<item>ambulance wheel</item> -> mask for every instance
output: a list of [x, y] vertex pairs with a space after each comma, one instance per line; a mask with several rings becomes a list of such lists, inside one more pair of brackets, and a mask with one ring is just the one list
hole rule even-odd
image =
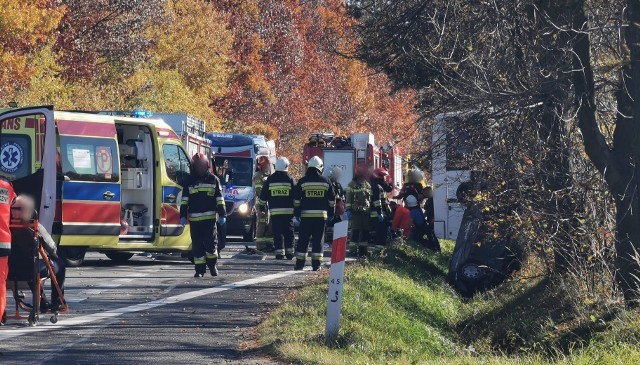
[[106, 254], [105, 255], [116, 264], [121, 264], [125, 263], [130, 259], [132, 258], [134, 254], [129, 252], [109, 251], [104, 253]]
[[243, 236], [243, 241], [246, 242], [255, 242], [256, 234], [257, 217], [254, 214], [249, 232], [245, 233]]
[[61, 247], [58, 252], [63, 259], [67, 267], [79, 267], [84, 260], [85, 255], [87, 250], [86, 247], [69, 246], [67, 247]]

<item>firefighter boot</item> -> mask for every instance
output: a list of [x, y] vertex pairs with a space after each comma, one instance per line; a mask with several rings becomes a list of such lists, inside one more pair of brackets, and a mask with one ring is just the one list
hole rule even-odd
[[[199, 278], [204, 277], [204, 275], [206, 271], [206, 264], [203, 262], [202, 263], [198, 262], [195, 266], [195, 270], [196, 272], [194, 275], [195, 278]], [[203, 259], [202, 261], [204, 261], [204, 257]]]
[[321, 265], [321, 261], [319, 260], [312, 260], [312, 270], [314, 271], [318, 271], [320, 269]]
[[219, 273], [217, 267], [217, 259], [213, 259], [208, 261], [207, 265], [208, 264], [211, 276], [215, 277], [218, 276]]
[[276, 254], [275, 257], [276, 260], [284, 260], [285, 256], [281, 254]]
[[296, 262], [294, 269], [294, 270], [299, 271], [304, 269], [305, 263], [306, 260], [301, 259], [297, 259]]
[[294, 252], [293, 248], [287, 248], [285, 252], [285, 256], [287, 260], [292, 260], [294, 257]]

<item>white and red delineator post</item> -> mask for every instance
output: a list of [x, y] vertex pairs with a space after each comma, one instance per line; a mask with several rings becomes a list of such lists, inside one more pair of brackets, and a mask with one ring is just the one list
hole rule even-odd
[[344, 275], [346, 252], [347, 237], [348, 221], [344, 221], [334, 225], [334, 236], [332, 244], [332, 249], [329, 286], [328, 292], [327, 313], [325, 335], [325, 340], [330, 341], [336, 339], [338, 336], [340, 324], [341, 307], [343, 292]]

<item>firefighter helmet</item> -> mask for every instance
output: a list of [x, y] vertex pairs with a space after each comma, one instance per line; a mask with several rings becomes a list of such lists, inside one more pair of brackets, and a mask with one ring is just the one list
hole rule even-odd
[[275, 170], [278, 171], [284, 171], [284, 172], [288, 171], [289, 166], [290, 164], [289, 160], [285, 157], [279, 157], [275, 164]]
[[361, 178], [366, 178], [366, 176], [368, 172], [368, 167], [364, 164], [358, 164], [356, 167], [355, 172], [355, 176]]
[[373, 175], [375, 177], [379, 179], [385, 179], [386, 176], [390, 176], [389, 175], [388, 171], [384, 168], [381, 167], [374, 170]]
[[406, 203], [408, 207], [416, 207], [418, 204], [417, 199], [414, 195], [410, 195], [405, 198]]
[[320, 172], [324, 171], [323, 170], [323, 162], [321, 158], [317, 156], [314, 156], [309, 160], [308, 165], [309, 168], [315, 168]]
[[257, 160], [257, 166], [260, 167], [260, 168], [269, 163], [269, 160], [267, 156], [260, 156]]
[[196, 165], [199, 163], [206, 163], [207, 167], [210, 167], [210, 162], [206, 155], [202, 153], [197, 153], [193, 155], [192, 160], [192, 165]]

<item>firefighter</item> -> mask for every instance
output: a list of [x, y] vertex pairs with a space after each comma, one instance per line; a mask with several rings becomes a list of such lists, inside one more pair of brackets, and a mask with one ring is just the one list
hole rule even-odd
[[188, 216], [192, 243], [192, 253], [195, 265], [195, 277], [203, 277], [208, 267], [212, 276], [218, 276], [218, 271], [216, 266], [218, 258], [216, 221], [221, 226], [226, 225], [226, 217], [225, 204], [219, 179], [210, 172], [210, 164], [208, 159], [203, 153], [196, 153], [192, 159], [192, 174], [183, 188], [180, 214], [182, 226], [186, 225]]
[[373, 242], [375, 250], [379, 250], [384, 249], [386, 242], [390, 217], [391, 219], [391, 214], [388, 202], [387, 195], [394, 189], [391, 185], [387, 183], [387, 178], [389, 174], [385, 168], [378, 168], [374, 170], [370, 182], [372, 193], [371, 215], [373, 227], [375, 227], [375, 234]]
[[0, 317], [0, 327], [6, 323], [6, 315], [5, 311], [6, 305], [6, 282], [9, 268], [8, 264], [8, 260], [11, 250], [11, 232], [10, 228], [11, 206], [14, 203], [16, 196], [11, 183], [0, 176]]
[[345, 211], [345, 193], [344, 189], [339, 181], [342, 175], [342, 169], [339, 167], [335, 167], [331, 169], [329, 175], [329, 179], [332, 186], [334, 190], [336, 197], [336, 202], [334, 218], [333, 220], [327, 222], [327, 226], [325, 234], [325, 240], [330, 244], [333, 239], [333, 228], [335, 224], [341, 222], [341, 217]]
[[394, 199], [406, 199], [410, 195], [414, 195], [419, 202], [424, 199], [423, 192], [424, 188], [421, 182], [423, 177], [419, 170], [414, 169], [407, 172], [407, 182], [404, 183], [398, 195], [394, 196]]
[[345, 200], [346, 218], [350, 220], [351, 228], [351, 239], [349, 243], [349, 251], [360, 256], [366, 256], [368, 250], [368, 246], [370, 226], [370, 212], [372, 192], [371, 186], [367, 179], [368, 169], [365, 165], [357, 165], [354, 177], [347, 187]]
[[[224, 159], [223, 165], [219, 167], [215, 160], [215, 156], [212, 156], [210, 163], [212, 167], [212, 172], [219, 180], [221, 184], [221, 191], [224, 193], [228, 179], [227, 177], [228, 161]], [[227, 226], [216, 223], [217, 234], [218, 240], [218, 255], [219, 257], [221, 252], [226, 246]]]
[[[265, 210], [264, 212], [259, 210], [257, 213], [256, 238], [256, 250], [264, 251], [272, 249], [273, 241], [271, 237], [271, 231], [269, 221], [269, 213]], [[257, 160], [257, 171], [253, 178], [253, 184], [256, 197], [260, 197], [263, 186], [270, 174], [270, 164], [267, 156], [260, 156]]]
[[293, 195], [293, 189], [295, 186], [295, 182], [288, 172], [290, 162], [287, 158], [281, 157], [276, 161], [275, 168], [275, 173], [269, 176], [263, 186], [258, 201], [258, 206], [261, 212], [266, 213], [269, 211], [275, 249], [275, 258], [280, 261], [286, 257], [290, 261], [294, 255], [293, 241], [294, 243], [294, 233], [293, 218], [294, 214]]
[[427, 247], [436, 252], [440, 252], [441, 250], [439, 241], [435, 233], [435, 214], [433, 194], [433, 189], [431, 186], [427, 186], [424, 191], [424, 195], [426, 199], [425, 208], [425, 213], [427, 224], [426, 231], [428, 242]]
[[298, 244], [296, 250], [296, 259], [295, 270], [303, 270], [305, 263], [310, 240], [312, 244], [312, 269], [315, 271], [319, 270], [323, 255], [323, 238], [326, 222], [333, 218], [335, 205], [335, 194], [329, 180], [322, 175], [323, 163], [318, 156], [310, 158], [305, 176], [299, 180], [294, 190], [294, 212], [296, 219], [300, 221]]

